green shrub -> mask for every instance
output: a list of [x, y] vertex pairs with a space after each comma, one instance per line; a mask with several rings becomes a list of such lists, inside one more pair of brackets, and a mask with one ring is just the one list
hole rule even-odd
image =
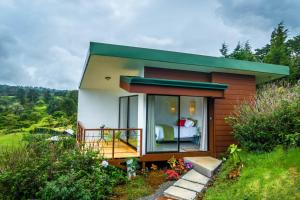
[[23, 148], [16, 149], [9, 151], [0, 151], [0, 199], [104, 199], [112, 193], [114, 185], [115, 186], [126, 181], [126, 176], [124, 172], [112, 166], [104, 167], [101, 164], [102, 160], [97, 152], [91, 151], [80, 151], [76, 144], [75, 138], [61, 136], [59, 141], [55, 142], [47, 140], [50, 135], [40, 135], [32, 134], [24, 138], [26, 142]]
[[271, 151], [276, 145], [284, 145], [285, 147], [300, 146], [300, 84], [292, 86], [288, 85], [282, 86], [277, 86], [273, 83], [272, 85], [268, 85], [258, 90], [257, 96], [255, 100], [242, 103], [241, 105], [237, 107], [235, 113], [234, 113], [226, 119], [228, 123], [232, 125], [233, 129], [233, 134], [243, 147], [252, 151]]

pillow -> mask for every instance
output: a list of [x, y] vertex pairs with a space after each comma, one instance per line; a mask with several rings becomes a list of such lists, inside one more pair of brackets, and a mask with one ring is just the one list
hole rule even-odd
[[194, 126], [194, 122], [191, 120], [187, 119], [185, 122], [184, 126], [188, 128], [189, 127], [193, 127]]
[[194, 125], [192, 126], [197, 126], [197, 122], [199, 121], [191, 118], [186, 118], [189, 120], [193, 121], [194, 123]]
[[180, 126], [185, 126], [186, 119], [182, 119], [178, 120], [178, 121], [177, 125]]

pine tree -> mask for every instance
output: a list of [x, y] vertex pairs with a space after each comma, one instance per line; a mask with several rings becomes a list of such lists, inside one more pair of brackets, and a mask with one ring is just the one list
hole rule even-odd
[[224, 58], [228, 57], [228, 45], [224, 42], [222, 45], [221, 49], [219, 49], [219, 50], [223, 57], [226, 57]]
[[270, 49], [263, 61], [267, 63], [278, 64], [285, 65], [289, 65], [289, 56], [288, 49], [286, 43], [288, 29], [286, 29], [283, 22], [280, 22], [277, 27], [276, 27], [272, 33], [271, 38], [270, 45]]
[[298, 35], [293, 38], [289, 40], [288, 40], [286, 44], [287, 44], [288, 50], [290, 54], [290, 75], [289, 79], [293, 82], [299, 80], [300, 78], [300, 35]]
[[230, 58], [241, 60], [255, 61], [256, 59], [256, 58], [251, 49], [251, 47], [249, 41], [247, 41], [243, 44], [240, 43], [242, 42], [238, 42], [237, 46], [235, 48], [232, 53], [228, 54], [227, 57]]
[[270, 50], [270, 46], [271, 45], [267, 44], [265, 46], [261, 48], [255, 49], [255, 56], [257, 60], [257, 61], [262, 62], [264, 61], [265, 57], [268, 53]]

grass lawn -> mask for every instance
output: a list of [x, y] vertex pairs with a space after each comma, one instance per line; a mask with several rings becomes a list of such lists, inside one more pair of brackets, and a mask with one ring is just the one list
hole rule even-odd
[[219, 174], [213, 186], [209, 187], [204, 197], [205, 200], [217, 200], [226, 199], [235, 200], [248, 199], [246, 200], [267, 199], [273, 200], [280, 199], [285, 200], [300, 199], [300, 148], [291, 149], [287, 152], [279, 148], [270, 153], [256, 154], [243, 152], [241, 156], [244, 163], [244, 166], [241, 171], [241, 176], [235, 180], [229, 180], [227, 176], [231, 169], [228, 161], [223, 165]]
[[22, 144], [22, 139], [25, 134], [28, 134], [26, 133], [14, 133], [10, 134], [0, 134], [0, 148], [12, 148], [18, 146]]

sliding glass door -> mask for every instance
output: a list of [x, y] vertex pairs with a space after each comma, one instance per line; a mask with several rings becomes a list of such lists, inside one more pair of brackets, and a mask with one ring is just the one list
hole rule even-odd
[[147, 146], [147, 152], [179, 152], [202, 151], [207, 151], [207, 99], [203, 97], [179, 96], [153, 95], [147, 95], [147, 136], [146, 140]]

